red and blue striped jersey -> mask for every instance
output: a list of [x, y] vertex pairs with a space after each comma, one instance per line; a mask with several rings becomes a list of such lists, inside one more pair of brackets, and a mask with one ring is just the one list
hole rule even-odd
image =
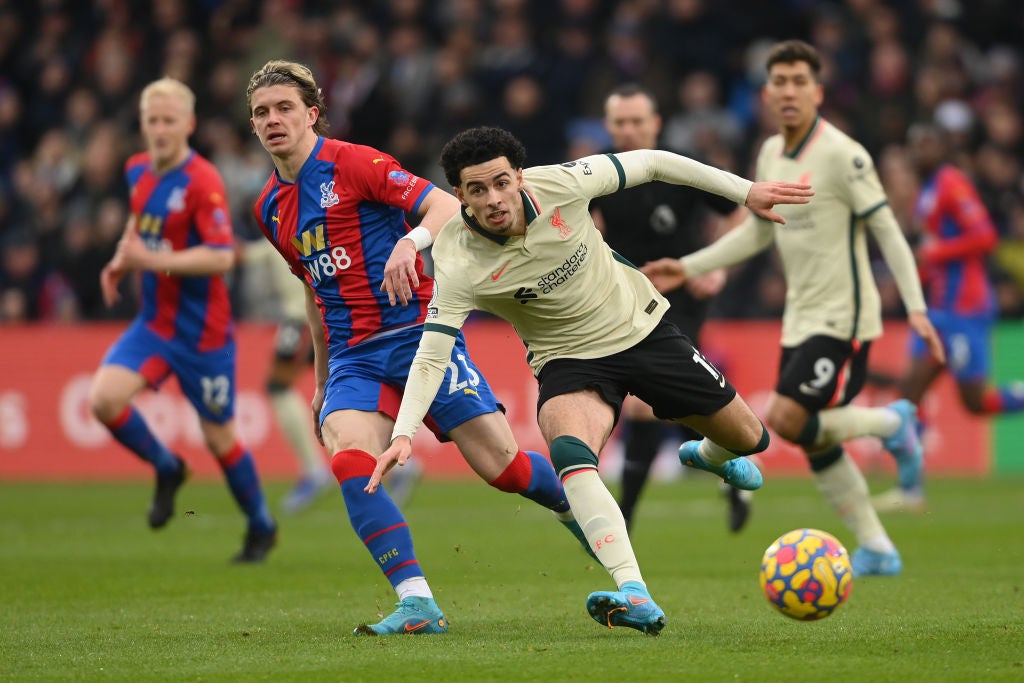
[[986, 261], [987, 255], [995, 248], [998, 238], [994, 225], [974, 186], [965, 174], [952, 165], [943, 165], [922, 184], [915, 207], [916, 217], [926, 230], [926, 240], [919, 252], [921, 270], [930, 307], [962, 315], [991, 314], [995, 309], [994, 292], [988, 276]]
[[[149, 250], [182, 250], [199, 245], [229, 249], [233, 249], [233, 235], [222, 177], [213, 164], [192, 150], [184, 164], [162, 174], [154, 173], [148, 151], [133, 155], [126, 163], [125, 172], [130, 191], [130, 212], [135, 217], [137, 230]], [[228, 289], [223, 275], [203, 276], [174, 276], [148, 271], [141, 274], [142, 294], [140, 316], [151, 330], [165, 339], [179, 341], [189, 348], [199, 350], [218, 349], [233, 338], [233, 323]]]
[[289, 264], [293, 272], [315, 292], [331, 357], [377, 333], [423, 323], [433, 288], [433, 280], [424, 274], [422, 257], [417, 256], [416, 269], [420, 281], [407, 306], [390, 306], [386, 293], [380, 291], [385, 264], [396, 242], [410, 230], [405, 213], [417, 211], [433, 184], [403, 169], [394, 158], [373, 148], [320, 137], [293, 184], [283, 181], [275, 169], [255, 205], [256, 222]]

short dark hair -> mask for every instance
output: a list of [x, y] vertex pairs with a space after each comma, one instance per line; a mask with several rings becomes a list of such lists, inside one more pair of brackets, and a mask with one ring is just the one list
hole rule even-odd
[[819, 53], [812, 45], [800, 40], [788, 40], [776, 44], [770, 51], [766, 63], [766, 68], [769, 72], [774, 64], [792, 64], [798, 62], [807, 62], [816, 80], [820, 76], [821, 60]]
[[498, 127], [475, 127], [459, 133], [443, 146], [440, 158], [440, 162], [448, 182], [454, 187], [460, 186], [460, 171], [467, 167], [483, 163], [504, 156], [515, 170], [523, 168], [526, 160], [526, 150], [520, 141], [508, 131]]
[[622, 98], [627, 98], [637, 96], [642, 96], [648, 99], [651, 103], [653, 112], [658, 114], [658, 104], [654, 95], [650, 90], [639, 84], [634, 82], [628, 82], [617, 86], [611, 90], [605, 100], [606, 104], [611, 97], [616, 96]]

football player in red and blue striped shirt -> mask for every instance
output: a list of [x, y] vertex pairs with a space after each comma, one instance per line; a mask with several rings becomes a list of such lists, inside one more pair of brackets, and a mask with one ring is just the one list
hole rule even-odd
[[173, 514], [175, 495], [187, 476], [186, 464], [154, 435], [130, 400], [145, 387], [157, 388], [172, 374], [176, 376], [182, 391], [198, 413], [204, 440], [217, 459], [234, 498], [249, 521], [243, 547], [233, 560], [241, 562], [261, 562], [276, 542], [276, 525], [269, 512], [252, 456], [237, 438], [234, 421], [235, 381], [235, 342], [231, 308], [224, 274], [234, 266], [233, 234], [222, 179], [214, 166], [190, 148], [187, 140], [195, 128], [194, 95], [186, 85], [168, 77], [149, 84], [140, 95], [140, 120], [147, 151], [132, 156], [125, 166], [130, 192], [130, 218], [115, 255], [101, 275], [101, 286], [108, 305], [118, 299], [117, 285], [127, 273], [138, 272], [141, 278], [141, 310], [130, 326], [106, 354], [92, 382], [91, 403], [94, 414], [118, 441], [156, 469], [156, 488], [147, 519], [152, 529], [163, 527]]
[[[916, 203], [916, 216], [925, 231], [925, 238], [917, 253], [928, 298], [929, 314], [946, 347], [949, 369], [956, 378], [963, 404], [971, 412], [979, 415], [1024, 411], [1024, 386], [1018, 381], [1002, 387], [988, 386], [990, 370], [990, 331], [997, 314], [994, 291], [988, 273], [986, 260], [997, 244], [998, 235], [989, 215], [970, 179], [956, 167], [945, 162], [945, 133], [937, 126], [917, 125], [909, 133], [910, 151], [923, 180]], [[913, 368], [907, 382], [906, 392], [917, 401], [942, 369], [920, 352], [920, 339], [913, 339]]]
[[[255, 215], [264, 233], [306, 285], [307, 310], [315, 345], [316, 391], [312, 405], [319, 436], [327, 448], [354, 529], [396, 591], [399, 609], [378, 623], [358, 626], [356, 634], [440, 633], [447, 630], [447, 621], [435, 601], [415, 554], [407, 521], [383, 488], [373, 495], [364, 491], [381, 453], [387, 448], [409, 370], [420, 340], [433, 286], [416, 249], [460, 209], [456, 198], [401, 167], [395, 159], [373, 148], [327, 138], [322, 95], [309, 68], [292, 62], [270, 61], [251, 76], [246, 95], [253, 129], [277, 167], [255, 205]], [[439, 438], [453, 440], [476, 473], [499, 490], [518, 493], [550, 509], [580, 540], [582, 533], [572, 516], [561, 485], [547, 457], [520, 449], [487, 382], [471, 360], [461, 333], [446, 367], [446, 381], [430, 408], [428, 424]], [[405, 214], [418, 214], [421, 225], [410, 232]]]
[[[915, 206], [915, 217], [924, 235], [917, 249], [918, 264], [927, 297], [928, 315], [941, 338], [947, 354], [947, 367], [956, 380], [962, 404], [974, 415], [990, 415], [1024, 411], [1024, 383], [1017, 381], [998, 387], [988, 383], [991, 370], [990, 336], [997, 314], [995, 297], [987, 266], [987, 258], [997, 245], [998, 236], [989, 214], [968, 175], [946, 161], [947, 143], [945, 131], [933, 124], [914, 124], [908, 133], [908, 152], [922, 181]], [[918, 405], [927, 390], [945, 368], [929, 356], [921, 337], [911, 334], [911, 366], [901, 385], [902, 395]], [[923, 511], [924, 506], [923, 491], [919, 482], [915, 486], [894, 489], [875, 498], [878, 509]]]

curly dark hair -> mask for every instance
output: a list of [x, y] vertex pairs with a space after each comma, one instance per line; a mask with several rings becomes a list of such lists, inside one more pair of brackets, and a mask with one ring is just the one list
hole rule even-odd
[[508, 131], [497, 127], [476, 127], [464, 131], [453, 138], [443, 147], [440, 157], [440, 162], [448, 182], [454, 187], [460, 186], [462, 170], [467, 167], [483, 163], [504, 156], [515, 170], [523, 168], [526, 160], [526, 150], [520, 141]]

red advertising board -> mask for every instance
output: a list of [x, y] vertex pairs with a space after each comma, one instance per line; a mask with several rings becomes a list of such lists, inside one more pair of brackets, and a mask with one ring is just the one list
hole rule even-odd
[[[105, 351], [124, 327], [120, 325], [2, 327], [0, 334], [0, 480], [149, 478], [150, 470], [122, 448], [90, 414], [88, 397], [90, 379]], [[297, 465], [277, 427], [264, 388], [274, 331], [270, 325], [242, 324], [238, 335], [237, 420], [241, 436], [254, 454], [265, 478], [292, 478]], [[535, 421], [537, 388], [524, 359], [524, 347], [506, 323], [488, 320], [471, 322], [467, 329], [470, 350], [505, 406], [521, 446], [546, 452]], [[759, 414], [776, 379], [779, 323], [773, 322], [710, 322], [705, 329], [703, 350], [727, 375]], [[950, 384], [943, 382], [922, 406], [930, 424], [928, 469], [934, 473], [982, 475], [989, 471], [989, 436], [983, 422], [968, 417], [960, 407]], [[136, 403], [157, 435], [189, 461], [200, 476], [219, 476], [218, 469], [203, 445], [194, 413], [171, 380], [158, 392], [143, 392]], [[426, 466], [429, 477], [473, 476], [452, 445], [440, 445], [427, 430], [421, 430], [415, 441], [416, 454]], [[891, 324], [872, 350], [873, 368], [897, 375], [905, 363], [905, 328]], [[775, 438], [764, 460], [768, 473], [806, 474], [807, 466], [798, 450]], [[850, 450], [867, 470], [892, 471], [891, 459], [879, 448], [877, 440], [863, 439], [850, 443]], [[857, 400], [863, 404], [878, 404], [894, 399], [893, 390], [869, 386]], [[310, 396], [312, 375], [305, 377], [302, 388]]]

